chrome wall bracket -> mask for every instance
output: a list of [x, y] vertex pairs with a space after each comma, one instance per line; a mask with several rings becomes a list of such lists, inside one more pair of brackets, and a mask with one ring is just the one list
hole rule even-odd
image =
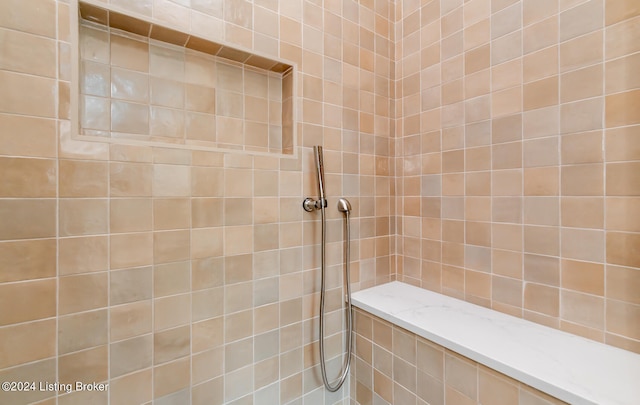
[[313, 212], [313, 211], [322, 209], [323, 205], [326, 209], [327, 205], [327, 200], [322, 198], [317, 200], [315, 200], [311, 198], [305, 198], [302, 205], [305, 211], [309, 212]]

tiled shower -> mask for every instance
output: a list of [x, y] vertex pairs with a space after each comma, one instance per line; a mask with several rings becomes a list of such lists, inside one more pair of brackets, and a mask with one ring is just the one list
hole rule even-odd
[[[342, 346], [342, 216], [334, 207], [338, 197], [348, 197], [352, 205], [352, 287], [357, 290], [396, 279], [640, 354], [640, 4], [635, 0], [94, 0], [87, 2], [154, 20], [170, 28], [295, 65], [292, 107], [296, 139], [285, 142], [282, 79], [243, 68], [244, 87], [235, 82], [237, 65], [185, 51], [171, 53], [138, 36], [98, 32], [107, 42], [87, 40], [74, 50], [76, 0], [2, 0], [0, 8], [0, 381], [85, 382], [109, 383], [108, 391], [67, 392], [63, 389], [0, 393], [1, 404], [348, 404], [464, 404], [492, 400], [454, 381], [514, 387], [491, 370], [430, 345], [358, 311], [354, 368], [349, 386], [334, 394], [323, 390], [318, 366], [319, 216], [302, 211], [302, 199], [317, 194], [312, 146], [323, 145], [329, 207], [327, 262], [330, 289], [327, 328], [330, 374], [340, 371]], [[409, 371], [428, 382], [407, 388], [391, 376]], [[553, 403], [553, 399], [524, 390], [519, 403]], [[76, 133], [78, 116], [87, 118], [79, 125], [105, 141], [79, 139]], [[117, 121], [119, 104], [138, 109], [131, 120]], [[140, 58], [140, 44], [169, 70]], [[93, 71], [107, 87], [90, 87]], [[106, 113], [82, 116], [88, 106]], [[240, 138], [228, 135], [240, 127]]]

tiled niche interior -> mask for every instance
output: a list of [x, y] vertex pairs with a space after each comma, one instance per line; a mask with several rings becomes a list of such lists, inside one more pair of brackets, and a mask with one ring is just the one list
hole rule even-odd
[[79, 123], [78, 134], [82, 138], [90, 137], [101, 141], [145, 143], [200, 149], [229, 149], [280, 154], [293, 154], [293, 66], [229, 47], [123, 14], [80, 2], [79, 7], [79, 94], [78, 101]]

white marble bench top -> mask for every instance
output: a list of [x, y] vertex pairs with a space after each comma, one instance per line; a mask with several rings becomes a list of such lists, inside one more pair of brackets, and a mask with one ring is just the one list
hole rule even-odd
[[482, 307], [400, 282], [395, 281], [353, 293], [352, 299], [353, 305], [451, 350], [557, 398], [572, 404], [616, 405], [640, 405], [640, 355], [593, 341]]

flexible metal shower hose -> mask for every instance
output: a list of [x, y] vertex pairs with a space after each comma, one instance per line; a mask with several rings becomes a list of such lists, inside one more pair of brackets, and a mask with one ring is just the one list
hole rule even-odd
[[328, 391], [333, 392], [337, 391], [344, 383], [349, 373], [352, 350], [352, 334], [353, 330], [350, 279], [350, 229], [349, 212], [345, 210], [345, 226], [346, 230], [344, 259], [345, 267], [345, 285], [347, 293], [347, 306], [346, 323], [347, 321], [346, 352], [342, 372], [336, 384], [332, 386], [327, 377], [324, 344], [324, 333], [325, 313], [324, 309], [326, 284], [325, 279], [326, 268], [325, 263], [326, 237], [326, 223], [325, 204], [323, 203], [321, 209], [322, 231], [321, 256], [321, 286], [320, 309], [319, 344], [321, 372], [323, 381], [325, 386]]

